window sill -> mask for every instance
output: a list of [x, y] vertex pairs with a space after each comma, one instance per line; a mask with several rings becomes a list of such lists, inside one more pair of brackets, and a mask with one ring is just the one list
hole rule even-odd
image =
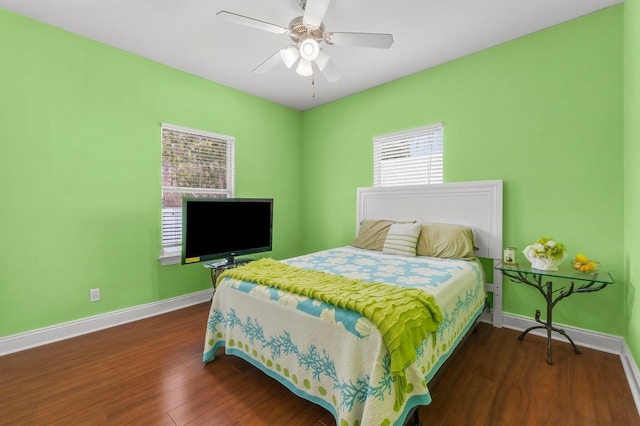
[[160, 262], [161, 266], [173, 265], [181, 263], [181, 247], [169, 247], [163, 249], [163, 253], [158, 258]]

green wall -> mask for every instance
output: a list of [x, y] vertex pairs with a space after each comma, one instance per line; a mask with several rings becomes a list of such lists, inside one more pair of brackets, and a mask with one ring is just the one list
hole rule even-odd
[[[0, 215], [0, 337], [211, 288], [208, 270], [199, 265], [161, 267], [157, 258], [160, 254], [161, 164], [160, 124], [164, 122], [236, 136], [236, 196], [275, 197], [274, 257], [288, 257], [300, 252], [301, 215], [300, 204], [300, 112], [271, 103], [99, 43], [42, 24], [0, 9], [0, 185], [3, 205]], [[89, 288], [101, 288], [102, 301], [89, 303]]]
[[[445, 181], [504, 179], [504, 244], [522, 249], [542, 236], [549, 235], [566, 245], [571, 256], [581, 252], [601, 261], [604, 267], [613, 271], [616, 284], [598, 293], [573, 296], [559, 304], [553, 314], [556, 322], [623, 336], [626, 325], [622, 307], [624, 298], [623, 225], [623, 24], [623, 6], [616, 6], [439, 66], [306, 112], [303, 116], [303, 207], [304, 251], [309, 252], [353, 241], [355, 230], [355, 187], [372, 185], [372, 137], [443, 121], [445, 137]], [[544, 302], [533, 289], [509, 282], [504, 283], [504, 311], [530, 317]]]
[[624, 140], [625, 224], [625, 266], [627, 278], [625, 297], [628, 329], [625, 340], [636, 361], [636, 365], [640, 365], [640, 293], [640, 227], [640, 166], [640, 118], [640, 52], [640, 0], [625, 0], [625, 31], [625, 56], [624, 60], [625, 88], [625, 136]]
[[[640, 198], [627, 187], [627, 205], [623, 210], [623, 154], [638, 157], [637, 138], [623, 137], [623, 101], [638, 103], [638, 95], [623, 97], [623, 6], [619, 5], [302, 113], [256, 98], [127, 53], [0, 10], [0, 180], [5, 207], [0, 215], [0, 337], [209, 288], [209, 277], [201, 265], [159, 267], [160, 250], [160, 122], [164, 122], [236, 136], [237, 196], [273, 196], [276, 200], [274, 257], [281, 258], [351, 242], [355, 231], [355, 187], [372, 185], [372, 137], [441, 121], [445, 124], [445, 181], [504, 179], [504, 243], [522, 248], [542, 235], [551, 235], [568, 246], [571, 256], [582, 251], [612, 270], [617, 284], [598, 293], [572, 296], [557, 307], [555, 318], [560, 323], [626, 336], [638, 359], [640, 341], [632, 312], [625, 318], [621, 305], [637, 312], [639, 303], [632, 297], [640, 248], [628, 238], [625, 251], [623, 230], [640, 237], [635, 224], [622, 218], [640, 210]], [[505, 311], [529, 317], [541, 304], [534, 290], [505, 282]], [[89, 303], [88, 289], [101, 287], [103, 301]], [[628, 168], [625, 177], [639, 186], [640, 176]], [[245, 117], [252, 117], [252, 126], [246, 126]], [[627, 44], [625, 53], [638, 48]]]

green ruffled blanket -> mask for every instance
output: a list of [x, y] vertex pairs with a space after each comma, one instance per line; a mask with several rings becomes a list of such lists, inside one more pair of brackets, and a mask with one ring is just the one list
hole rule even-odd
[[320, 271], [300, 269], [272, 259], [264, 258], [233, 269], [229, 269], [222, 273], [218, 280], [228, 276], [240, 280], [253, 282], [320, 300], [338, 307], [354, 311], [368, 318], [378, 328], [389, 351], [391, 360], [390, 373], [395, 379], [396, 394], [395, 409], [400, 409], [404, 403], [407, 390], [407, 382], [405, 370], [417, 357], [416, 351], [428, 335], [432, 332], [435, 346], [435, 332], [443, 319], [440, 309], [432, 295], [427, 294], [421, 289], [400, 287], [381, 283], [372, 283]]

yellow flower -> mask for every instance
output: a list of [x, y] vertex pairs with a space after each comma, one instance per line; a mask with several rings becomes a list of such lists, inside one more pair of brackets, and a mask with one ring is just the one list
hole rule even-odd
[[589, 260], [586, 255], [582, 254], [578, 254], [572, 262], [573, 268], [578, 271], [588, 273], [596, 272], [599, 268], [599, 263], [596, 261]]
[[579, 268], [580, 271], [583, 272], [595, 272], [597, 269], [598, 264], [594, 261], [589, 261], [588, 263], [582, 264]]
[[575, 258], [575, 262], [580, 263], [588, 263], [589, 261], [589, 259], [583, 254], [577, 254]]

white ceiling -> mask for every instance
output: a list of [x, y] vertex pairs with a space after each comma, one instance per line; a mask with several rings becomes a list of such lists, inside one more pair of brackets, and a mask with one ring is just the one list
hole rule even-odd
[[327, 32], [377, 32], [394, 34], [394, 44], [389, 50], [346, 46], [324, 46], [342, 75], [338, 82], [328, 83], [321, 74], [315, 77], [316, 96], [312, 98], [312, 78], [300, 76], [280, 63], [266, 75], [254, 75], [251, 70], [282, 47], [292, 44], [289, 37], [231, 23], [216, 16], [217, 11], [226, 10], [286, 27], [291, 19], [304, 13], [295, 0], [0, 0], [0, 7], [224, 85], [300, 110], [305, 110], [364, 90], [592, 12], [623, 2], [616, 0], [332, 0], [323, 21]]

